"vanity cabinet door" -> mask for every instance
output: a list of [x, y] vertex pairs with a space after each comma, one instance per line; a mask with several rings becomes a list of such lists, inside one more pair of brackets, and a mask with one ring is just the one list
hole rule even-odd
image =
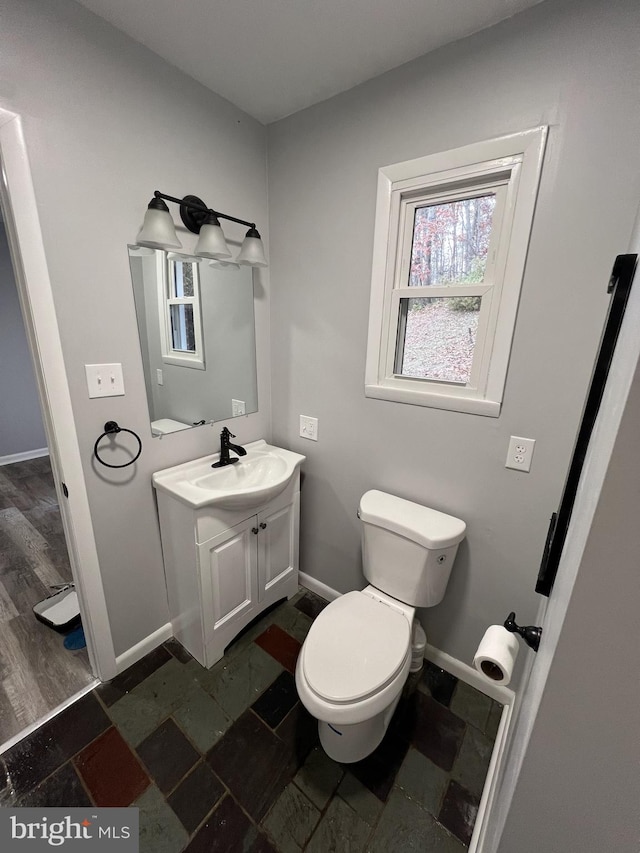
[[215, 632], [230, 638], [234, 635], [235, 622], [245, 623], [257, 600], [257, 520], [255, 515], [245, 521], [227, 530], [198, 546], [202, 590], [205, 643], [209, 642]]
[[274, 510], [258, 513], [258, 570], [259, 600], [263, 599], [273, 585], [283, 581], [297, 572], [298, 560], [298, 514], [296, 510], [300, 494], [296, 494], [294, 502]]

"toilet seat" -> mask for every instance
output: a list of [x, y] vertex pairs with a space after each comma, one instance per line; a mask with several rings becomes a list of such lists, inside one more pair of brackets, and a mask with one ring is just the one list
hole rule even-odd
[[358, 702], [382, 690], [395, 678], [406, 663], [411, 634], [411, 624], [401, 612], [362, 592], [350, 592], [335, 600], [321, 612], [314, 622], [305, 641], [301, 663], [308, 686], [320, 698], [335, 704]]

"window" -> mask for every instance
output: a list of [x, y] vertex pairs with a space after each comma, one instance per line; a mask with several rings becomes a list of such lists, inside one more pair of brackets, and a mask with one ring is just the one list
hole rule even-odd
[[379, 171], [365, 391], [369, 397], [493, 416], [500, 411], [546, 136], [546, 127], [386, 167]]
[[180, 366], [201, 369], [205, 369], [202, 335], [198, 264], [188, 260], [180, 260], [168, 258], [166, 262], [166, 273], [160, 307], [162, 351], [163, 362]]

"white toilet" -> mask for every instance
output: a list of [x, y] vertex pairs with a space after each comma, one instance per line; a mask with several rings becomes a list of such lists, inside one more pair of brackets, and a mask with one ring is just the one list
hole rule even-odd
[[437, 511], [373, 489], [362, 496], [358, 514], [362, 523], [363, 572], [370, 585], [363, 590], [347, 593], [329, 604], [314, 621], [299, 654], [296, 670], [296, 684], [300, 699], [310, 713], [318, 719], [320, 741], [327, 754], [334, 760], [347, 763], [358, 761], [370, 754], [380, 743], [399, 700], [411, 664], [411, 637], [415, 608], [436, 606], [443, 598], [459, 544], [465, 536], [466, 524], [461, 520]]

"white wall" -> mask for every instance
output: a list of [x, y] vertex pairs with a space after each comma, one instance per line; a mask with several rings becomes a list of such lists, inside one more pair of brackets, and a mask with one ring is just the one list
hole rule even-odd
[[640, 375], [637, 371], [625, 409], [600, 498], [539, 709], [499, 849], [500, 853], [554, 851], [566, 853], [637, 853], [640, 834], [640, 773], [640, 741], [638, 734], [637, 624], [640, 605], [640, 585], [638, 581], [638, 555], [640, 543], [637, 509], [640, 502], [640, 458], [636, 449], [640, 410]]
[[[194, 193], [216, 207], [256, 222], [264, 235], [267, 231], [265, 132], [260, 124], [69, 0], [0, 0], [0, 105], [22, 115], [83, 458], [92, 515], [116, 654], [120, 654], [165, 623], [168, 616], [159, 532], [151, 481], [151, 472], [216, 450], [220, 426], [193, 430], [151, 441], [126, 244], [134, 239], [155, 188], [177, 196]], [[240, 443], [270, 435], [268, 277], [262, 273], [256, 284], [259, 413], [232, 422]], [[92, 445], [109, 418], [140, 433], [145, 446], [136, 466], [119, 472], [97, 466], [92, 459]], [[89, 401], [84, 376], [84, 363], [122, 362], [127, 396]], [[243, 238], [243, 228], [230, 226], [226, 232], [233, 242]], [[192, 250], [195, 237], [182, 230], [181, 238], [186, 251]]]
[[26, 337], [4, 225], [0, 220], [0, 458], [41, 449], [47, 446], [34, 371]]
[[[640, 165], [638, 161], [640, 62], [637, 37], [640, 13], [636, 0], [544, 3], [493, 28], [438, 51], [269, 127], [269, 154], [272, 298], [273, 440], [307, 455], [302, 496], [301, 569], [342, 592], [362, 586], [357, 505], [363, 491], [374, 486], [459, 516], [469, 523], [444, 602], [424, 615], [430, 643], [468, 663], [488, 623], [501, 622], [513, 608], [522, 622], [534, 621], [539, 600], [533, 591], [549, 517], [558, 503], [607, 305], [606, 284], [615, 253], [625, 251], [640, 193]], [[501, 417], [495, 419], [366, 399], [363, 388], [377, 169], [385, 165], [542, 124], [551, 126]], [[503, 468], [510, 434], [537, 439], [533, 468], [529, 475]], [[319, 417], [319, 442], [315, 444], [298, 438], [298, 414]]]

